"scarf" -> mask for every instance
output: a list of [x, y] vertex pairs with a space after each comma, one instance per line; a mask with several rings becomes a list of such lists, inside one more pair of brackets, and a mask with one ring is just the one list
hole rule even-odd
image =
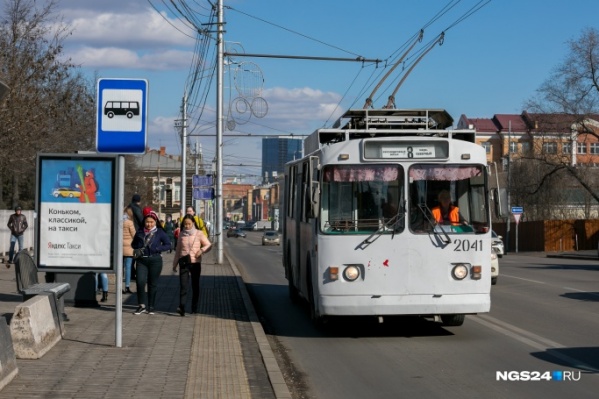
[[196, 230], [195, 226], [192, 225], [192, 228], [188, 230], [187, 229], [183, 229], [181, 233], [184, 236], [195, 236], [196, 232]]
[[144, 235], [146, 236], [155, 232], [156, 232], [157, 228], [155, 225], [153, 228], [149, 230], [144, 227]]

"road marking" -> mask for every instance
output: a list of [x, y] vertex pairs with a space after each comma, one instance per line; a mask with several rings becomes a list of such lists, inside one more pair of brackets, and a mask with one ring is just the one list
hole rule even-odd
[[599, 370], [575, 358], [563, 354], [556, 351], [548, 351], [548, 349], [559, 349], [566, 348], [566, 346], [510, 324], [490, 316], [480, 314], [475, 317], [471, 317], [470, 319], [480, 324], [506, 336], [510, 337], [518, 341], [534, 348], [537, 350], [547, 352], [547, 354], [563, 361], [573, 367], [592, 372], [599, 372]]
[[521, 280], [526, 281], [532, 282], [540, 284], [546, 285], [548, 284], [540, 281], [529, 279], [518, 277], [510, 275], [505, 274], [501, 274], [502, 277], [508, 277]]

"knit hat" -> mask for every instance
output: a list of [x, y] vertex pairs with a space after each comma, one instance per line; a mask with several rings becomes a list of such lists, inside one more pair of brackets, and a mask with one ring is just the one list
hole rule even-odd
[[20, 210], [22, 210], [21, 206], [16, 206], [15, 209], [15, 211]]
[[149, 206], [147, 206], [143, 208], [142, 213], [144, 218], [151, 212], [153, 212], [152, 208]]
[[134, 194], [132, 198], [132, 202], [140, 202], [141, 200], [141, 198], [139, 194]]
[[150, 210], [147, 214], [144, 215], [144, 220], [149, 217], [153, 218], [158, 224], [158, 218], [157, 214], [153, 211]]

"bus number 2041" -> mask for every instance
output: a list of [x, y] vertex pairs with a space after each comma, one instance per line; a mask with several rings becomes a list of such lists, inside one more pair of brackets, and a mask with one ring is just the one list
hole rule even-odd
[[461, 251], [465, 252], [470, 251], [483, 251], [483, 240], [473, 240], [459, 239], [455, 239], [454, 242], [455, 246], [454, 247], [454, 251]]

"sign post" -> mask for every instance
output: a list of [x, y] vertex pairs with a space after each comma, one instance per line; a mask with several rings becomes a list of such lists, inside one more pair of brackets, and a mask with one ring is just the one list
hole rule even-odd
[[116, 187], [118, 219], [118, 228], [112, 239], [115, 244], [116, 268], [115, 274], [116, 288], [116, 308], [115, 333], [116, 347], [122, 347], [122, 275], [123, 267], [122, 244], [122, 224], [124, 188], [125, 163], [123, 154], [144, 154], [146, 150], [147, 136], [148, 80], [143, 79], [99, 79], [97, 84], [96, 147], [98, 153], [105, 153], [120, 154], [118, 158], [118, 183]]
[[518, 229], [520, 218], [523, 212], [523, 207], [515, 206], [511, 207], [511, 212], [514, 218], [516, 225], [516, 235], [515, 240], [516, 248], [515, 252], [518, 253]]

